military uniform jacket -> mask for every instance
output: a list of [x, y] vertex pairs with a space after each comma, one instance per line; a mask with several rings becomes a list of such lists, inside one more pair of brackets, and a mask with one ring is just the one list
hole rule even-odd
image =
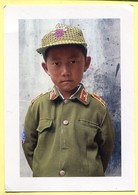
[[81, 177], [82, 176], [103, 176], [106, 169], [113, 149], [114, 139], [114, 133], [109, 113], [107, 108], [102, 100], [94, 94], [88, 94], [82, 85], [80, 90], [70, 99], [66, 100], [62, 99], [56, 87], [53, 88], [51, 92], [46, 93], [33, 100], [29, 108], [26, 116], [24, 125], [23, 148], [26, 158], [33, 172], [33, 177], [46, 177], [75, 176]]

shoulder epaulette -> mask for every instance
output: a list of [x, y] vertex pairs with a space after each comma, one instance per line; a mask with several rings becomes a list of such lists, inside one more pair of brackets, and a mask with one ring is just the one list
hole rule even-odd
[[37, 96], [33, 99], [31, 100], [31, 104], [35, 102], [34, 101], [41, 97], [42, 96], [48, 92], [43, 92], [45, 93], [42, 93]]
[[102, 105], [106, 106], [106, 105], [103, 99], [98, 96], [98, 95], [93, 92], [91, 93], [92, 97], [93, 97], [99, 101]]

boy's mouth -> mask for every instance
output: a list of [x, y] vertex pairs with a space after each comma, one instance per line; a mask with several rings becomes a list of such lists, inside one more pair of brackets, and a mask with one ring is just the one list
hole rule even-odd
[[64, 80], [60, 82], [64, 84], [73, 82], [73, 80]]

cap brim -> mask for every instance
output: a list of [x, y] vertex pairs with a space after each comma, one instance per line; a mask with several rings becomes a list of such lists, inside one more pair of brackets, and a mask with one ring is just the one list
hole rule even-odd
[[71, 42], [72, 41], [68, 42], [63, 41], [65, 42], [62, 42], [58, 43], [60, 42], [53, 44], [52, 44], [48, 46], [42, 47], [35, 50], [40, 54], [44, 54], [48, 48], [59, 45], [71, 45], [69, 44], [83, 45], [86, 49], [87, 45], [84, 41], [84, 43], [80, 42], [75, 42], [73, 41]]
[[44, 47], [36, 49], [36, 51], [40, 54], [44, 54], [48, 48], [49, 47]]

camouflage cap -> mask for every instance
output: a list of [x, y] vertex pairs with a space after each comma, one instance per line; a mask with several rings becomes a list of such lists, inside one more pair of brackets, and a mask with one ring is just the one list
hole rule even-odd
[[76, 27], [63, 24], [57, 24], [55, 29], [50, 32], [43, 37], [41, 41], [42, 43], [42, 47], [37, 49], [36, 51], [41, 54], [44, 54], [47, 49], [52, 46], [62, 45], [71, 44], [76, 44], [83, 45], [86, 49], [87, 45], [82, 32], [81, 29], [80, 29]]

